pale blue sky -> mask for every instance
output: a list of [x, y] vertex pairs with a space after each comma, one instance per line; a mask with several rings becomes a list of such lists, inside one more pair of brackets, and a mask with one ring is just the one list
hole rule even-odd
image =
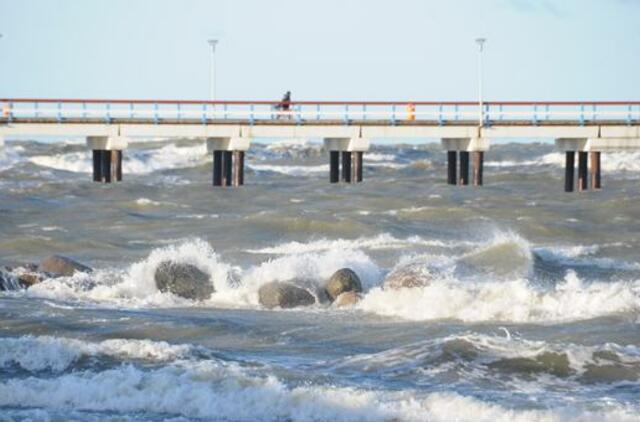
[[473, 100], [477, 94], [475, 37], [488, 37], [485, 59], [486, 98], [493, 100], [559, 100], [563, 99], [640, 100], [640, 0], [320, 0], [0, 0], [0, 93], [0, 97], [71, 97], [207, 99], [208, 95], [208, 47], [205, 40], [214, 35], [221, 39], [218, 51], [218, 99], [275, 99], [289, 88], [296, 100]]

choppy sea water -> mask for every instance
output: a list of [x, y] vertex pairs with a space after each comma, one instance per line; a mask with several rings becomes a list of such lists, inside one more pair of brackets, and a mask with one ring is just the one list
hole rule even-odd
[[[246, 186], [238, 189], [211, 188], [211, 159], [201, 141], [156, 141], [133, 144], [125, 153], [123, 184], [101, 185], [90, 182], [90, 156], [81, 143], [8, 142], [0, 157], [0, 265], [35, 262], [52, 253], [70, 256], [97, 269], [94, 273], [51, 279], [22, 291], [0, 292], [0, 414], [19, 420], [190, 419], [302, 421], [310, 420], [511, 421], [638, 421], [640, 415], [640, 154], [603, 154], [603, 190], [586, 194], [563, 194], [562, 157], [549, 145], [497, 145], [486, 155], [485, 186], [480, 189], [445, 186], [445, 156], [438, 144], [378, 146], [366, 154], [363, 185], [329, 185], [326, 153], [316, 144], [294, 141], [253, 147], [247, 156]], [[354, 306], [342, 308], [324, 305], [292, 310], [266, 310], [258, 304], [257, 288], [268, 281], [301, 278], [323, 281], [342, 266], [356, 270], [365, 285], [364, 299]], [[208, 302], [194, 302], [157, 291], [152, 277], [157, 264], [167, 258], [196, 265], [211, 274], [216, 291]], [[392, 291], [379, 288], [387, 272], [408, 263], [422, 266], [435, 275], [427, 287]]]

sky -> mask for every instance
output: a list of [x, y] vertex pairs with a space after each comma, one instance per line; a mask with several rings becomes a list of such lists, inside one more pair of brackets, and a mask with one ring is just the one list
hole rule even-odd
[[209, 38], [220, 38], [217, 50], [217, 97], [221, 100], [278, 100], [289, 89], [294, 100], [412, 100], [416, 101], [475, 100], [478, 94], [478, 54], [475, 38], [488, 38], [484, 55], [484, 91], [486, 100], [640, 100], [640, 0], [259, 0], [0, 0], [0, 97], [168, 99], [207, 99], [209, 90]]

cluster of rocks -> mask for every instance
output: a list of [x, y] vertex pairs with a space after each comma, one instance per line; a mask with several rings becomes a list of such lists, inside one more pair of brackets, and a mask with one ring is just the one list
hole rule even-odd
[[314, 292], [313, 289], [303, 287], [306, 283], [294, 280], [285, 282], [277, 281], [267, 283], [261, 286], [258, 292], [259, 300], [260, 304], [268, 308], [290, 308], [313, 305], [317, 302], [324, 303], [331, 303], [337, 306], [343, 306], [355, 304], [360, 298], [360, 294], [362, 291], [362, 284], [357, 274], [352, 269], [344, 268], [335, 272], [322, 287], [317, 287]]
[[30, 263], [13, 267], [7, 266], [0, 268], [0, 291], [5, 290], [13, 290], [24, 289], [41, 282], [46, 279], [67, 276], [72, 276], [77, 272], [89, 273], [93, 271], [91, 268], [67, 257], [57, 255], [53, 255], [46, 258], [38, 264]]
[[[342, 306], [354, 304], [359, 300], [362, 289], [362, 284], [357, 274], [351, 269], [345, 268], [336, 271], [322, 287], [316, 287], [315, 283], [303, 280], [275, 281], [264, 284], [259, 289], [258, 294], [260, 304], [267, 308], [292, 308], [312, 305], [316, 303], [331, 303], [337, 306]], [[163, 261], [157, 266], [154, 277], [157, 288], [162, 292], [168, 292], [192, 300], [208, 300], [215, 292], [215, 287], [210, 275], [191, 264]]]

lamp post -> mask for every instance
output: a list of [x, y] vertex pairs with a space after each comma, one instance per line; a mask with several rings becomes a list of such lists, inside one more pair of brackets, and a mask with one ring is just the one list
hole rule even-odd
[[475, 40], [478, 45], [479, 49], [478, 62], [478, 87], [479, 117], [479, 125], [482, 126], [484, 125], [483, 95], [483, 55], [484, 45], [487, 41], [486, 38], [478, 38]]
[[209, 81], [210, 101], [215, 101], [216, 97], [216, 71], [215, 66], [216, 68], [215, 55], [215, 51], [218, 40], [216, 39], [210, 39], [207, 41], [209, 45], [211, 50], [210, 57], [210, 79]]

